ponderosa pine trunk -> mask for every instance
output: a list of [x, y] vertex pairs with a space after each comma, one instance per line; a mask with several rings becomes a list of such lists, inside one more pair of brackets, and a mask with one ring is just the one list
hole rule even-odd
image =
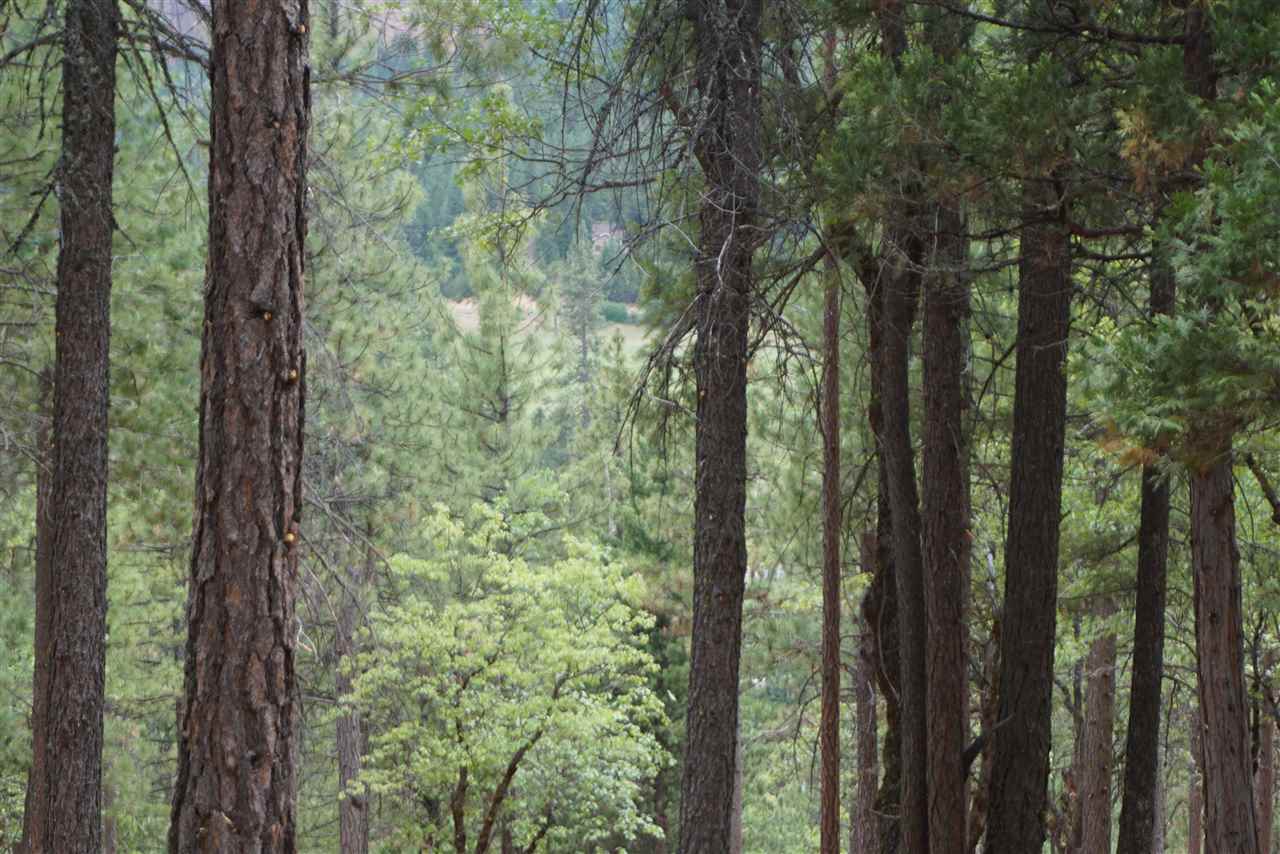
[[923, 351], [924, 402], [923, 501], [924, 592], [927, 620], [926, 660], [928, 757], [928, 841], [930, 854], [964, 854], [966, 842], [966, 773], [962, 762], [967, 732], [967, 659], [965, 646], [966, 558], [969, 546], [968, 494], [963, 416], [965, 407], [964, 378], [967, 362], [966, 325], [969, 311], [967, 252], [963, 219], [955, 202], [935, 205], [929, 242], [934, 248], [924, 286]]
[[47, 565], [38, 568], [37, 601], [37, 659], [44, 658], [34, 677], [35, 747], [24, 825], [24, 849], [35, 854], [101, 851], [102, 760], [105, 690], [107, 549], [108, 377], [113, 220], [112, 194], [115, 136], [115, 73], [119, 16], [116, 0], [67, 0], [64, 17], [62, 80], [62, 156], [59, 168], [60, 242], [57, 272], [51, 475], [47, 500]]
[[697, 337], [693, 353], [697, 392], [693, 618], [685, 759], [681, 799], [680, 854], [723, 854], [729, 848], [737, 740], [742, 608], [746, 567], [745, 521], [747, 410], [747, 340], [753, 283], [752, 260], [759, 238], [757, 219], [760, 167], [761, 0], [695, 0], [688, 5], [693, 31], [696, 85], [702, 104], [692, 145], [704, 177], [695, 263]]
[[[1108, 630], [1091, 643], [1086, 663], [1085, 716], [1081, 774], [1080, 779], [1081, 852], [1111, 852], [1112, 778], [1114, 755], [1113, 741], [1115, 696], [1116, 636]], [[1114, 613], [1114, 604], [1105, 598], [1095, 606], [1094, 615], [1104, 619]]]
[[1005, 596], [1002, 610], [998, 726], [995, 737], [985, 854], [1025, 854], [1042, 850], [1051, 740], [1053, 666], [1057, 602], [1057, 583], [1066, 405], [1065, 362], [1071, 303], [1071, 253], [1062, 190], [1052, 178], [1040, 177], [1024, 181], [1024, 224], [1022, 228], [1008, 529], [1005, 558]]
[[820, 410], [823, 442], [823, 558], [822, 691], [820, 730], [821, 770], [820, 854], [840, 854], [840, 741], [839, 737], [841, 585], [840, 539], [841, 535], [839, 348], [840, 288], [839, 271], [833, 260], [828, 270], [824, 294], [824, 368]]
[[295, 851], [299, 698], [295, 671], [296, 595], [300, 530], [304, 384], [303, 303], [307, 129], [309, 124], [308, 3], [260, 3], [214, 0], [212, 47], [209, 252], [201, 358], [200, 446], [196, 482], [196, 506], [189, 592], [184, 705], [179, 728], [179, 760], [169, 835], [170, 854]]
[[[1160, 728], [1169, 533], [1170, 486], [1155, 464], [1144, 464], [1142, 474], [1130, 697], [1125, 754], [1124, 787], [1119, 824], [1117, 854], [1147, 854], [1152, 850], [1155, 831], [1160, 739]], [[1171, 269], [1161, 264], [1151, 271], [1150, 307], [1152, 314], [1170, 314], [1174, 308], [1175, 284]]]

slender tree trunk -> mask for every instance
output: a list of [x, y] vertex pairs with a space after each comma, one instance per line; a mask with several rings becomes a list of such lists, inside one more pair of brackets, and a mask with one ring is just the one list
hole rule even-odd
[[[855, 723], [857, 758], [857, 784], [851, 815], [850, 854], [876, 854], [878, 841], [875, 812], [876, 792], [879, 770], [877, 747], [877, 727], [875, 674], [877, 647], [872, 627], [864, 623], [858, 655], [853, 672], [853, 687], [855, 702]], [[860, 559], [864, 572], [875, 573], [875, 534], [868, 531], [862, 538]]]
[[918, 258], [914, 239], [901, 230], [891, 241], [882, 294], [884, 300], [883, 383], [881, 391], [885, 425], [881, 451], [885, 454], [893, 521], [893, 543], [899, 625], [900, 662], [899, 697], [900, 707], [901, 771], [900, 830], [904, 849], [915, 854], [928, 854], [928, 806], [926, 656], [927, 621], [920, 535], [921, 525], [910, 427], [909, 382], [910, 339], [919, 291]]
[[49, 501], [53, 469], [51, 400], [53, 384], [51, 370], [47, 368], [40, 373], [40, 398], [41, 425], [37, 438], [35, 576], [34, 582], [35, 606], [32, 713], [31, 718], [32, 744], [32, 759], [25, 796], [23, 834], [15, 854], [28, 854], [33, 851], [31, 841], [39, 813], [35, 805], [36, 793], [44, 791], [47, 768], [46, 764], [48, 675], [51, 658], [51, 623], [54, 609], [51, 553], [52, 549], [52, 522]]
[[170, 852], [295, 852], [299, 702], [294, 660], [297, 625], [294, 610], [298, 564], [305, 367], [302, 350], [306, 139], [309, 119], [308, 12], [305, 0], [295, 5], [216, 0], [213, 5], [209, 255], [202, 348], [202, 381], [195, 521], [189, 594], [184, 706], [169, 841]]
[[884, 430], [881, 388], [884, 384], [883, 307], [878, 276], [867, 276], [867, 294], [868, 355], [871, 367], [868, 419], [878, 450], [877, 523], [870, 547], [875, 575], [862, 603], [862, 609], [873, 646], [872, 662], [876, 685], [885, 702], [885, 734], [882, 752], [884, 771], [874, 808], [878, 819], [877, 835], [880, 854], [893, 854], [899, 847], [898, 817], [900, 798], [901, 760], [898, 686], [900, 671], [899, 632], [896, 576], [892, 546], [893, 526], [886, 457], [883, 450]]
[[928, 844], [932, 854], [963, 854], [966, 842], [965, 770], [962, 763], [967, 731], [967, 669], [964, 616], [966, 555], [969, 547], [968, 501], [963, 417], [966, 350], [965, 326], [970, 302], [966, 278], [967, 244], [963, 237], [963, 221], [957, 207], [950, 203], [937, 205], [932, 218], [935, 232], [930, 241], [936, 248], [924, 290], [924, 404], [923, 495], [924, 589], [927, 619]]
[[[1124, 790], [1120, 818], [1117, 854], [1145, 854], [1152, 849], [1155, 827], [1155, 804], [1158, 787], [1161, 706], [1170, 498], [1169, 486], [1155, 465], [1143, 466], [1138, 540], [1137, 585], [1134, 624], [1134, 639], [1129, 711], [1125, 755]], [[1152, 271], [1150, 305], [1153, 314], [1170, 314], [1174, 308], [1175, 286], [1172, 271], [1164, 264]]]
[[996, 686], [998, 678], [998, 651], [1000, 643], [1000, 623], [998, 615], [993, 622], [992, 633], [984, 652], [983, 670], [985, 690], [981, 701], [982, 743], [980, 753], [978, 778], [973, 791], [966, 851], [971, 854], [976, 851], [985, 832], [993, 754], [993, 735], [997, 721], [998, 701]]
[[1255, 775], [1255, 795], [1259, 836], [1259, 851], [1263, 854], [1271, 854], [1272, 850], [1273, 825], [1275, 801], [1275, 750], [1276, 722], [1274, 716], [1264, 712], [1260, 726], [1257, 769]]
[[1027, 179], [1021, 250], [1011, 475], [999, 692], [999, 729], [995, 738], [986, 854], [1026, 854], [1039, 851], [1043, 843], [1051, 735], [1051, 695], [1055, 638], [1057, 582], [1066, 401], [1065, 360], [1071, 301], [1071, 254], [1061, 190], [1049, 179]]
[[[336, 742], [340, 788], [339, 815], [340, 849], [343, 854], [367, 854], [369, 846], [368, 791], [357, 783], [367, 746], [367, 736], [363, 720], [356, 709], [347, 707], [336, 720]], [[342, 590], [335, 638], [337, 645], [336, 690], [339, 697], [349, 694], [354, 686], [346, 666], [356, 653], [355, 639], [361, 617], [360, 593], [372, 568], [372, 554], [364, 567], [351, 572]]]
[[824, 333], [825, 365], [821, 403], [823, 446], [823, 586], [821, 748], [821, 787], [820, 854], [839, 854], [840, 802], [840, 746], [839, 737], [841, 566], [840, 553], [841, 519], [840, 475], [839, 340], [840, 292], [839, 271], [833, 263], [828, 271], [824, 299]]
[[1254, 806], [1244, 669], [1241, 581], [1235, 535], [1231, 449], [1228, 438], [1203, 451], [1203, 468], [1191, 474], [1192, 563], [1195, 580], [1196, 652], [1200, 707], [1204, 730], [1203, 757], [1206, 843], [1210, 851], [1255, 854], [1258, 850], [1258, 831]]
[[[1087, 676], [1083, 765], [1081, 781], [1082, 852], [1111, 852], [1112, 778], [1114, 755], [1113, 740], [1115, 696], [1116, 636], [1108, 631], [1093, 641], [1087, 659]], [[1105, 618], [1114, 613], [1114, 604], [1104, 598], [1095, 608], [1094, 615]]]
[[1203, 728], [1197, 697], [1189, 717], [1191, 756], [1189, 767], [1187, 803], [1188, 807], [1188, 854], [1201, 854], [1204, 837], [1203, 818], [1204, 809], [1203, 804], [1204, 780], [1203, 767]]
[[693, 147], [705, 177], [695, 269], [697, 284], [697, 339], [694, 352], [697, 399], [693, 620], [687, 724], [687, 748], [682, 786], [680, 854], [723, 854], [729, 846], [737, 732], [742, 608], [746, 566], [745, 520], [747, 403], [747, 343], [759, 190], [760, 148], [761, 0], [696, 0], [689, 5], [695, 43], [696, 78], [704, 105]]
[[53, 403], [53, 463], [47, 500], [48, 564], [38, 568], [38, 604], [47, 610], [37, 618], [37, 655], [46, 659], [35, 675], [37, 721], [33, 721], [36, 748], [24, 827], [25, 847], [32, 852], [97, 852], [101, 849], [102, 761], [106, 638], [108, 401], [109, 311], [112, 270], [115, 70], [119, 13], [115, 0], [67, 0], [64, 25], [62, 157], [59, 172], [61, 210]]

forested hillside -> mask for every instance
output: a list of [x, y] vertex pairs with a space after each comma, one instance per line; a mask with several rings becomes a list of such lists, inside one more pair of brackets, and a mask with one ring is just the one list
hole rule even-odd
[[146, 852], [648, 852], [652, 854], [1273, 854], [1280, 851], [1275, 779], [1280, 673], [1280, 10], [1272, 0], [211, 0], [0, 0], [0, 848], [31, 854]]

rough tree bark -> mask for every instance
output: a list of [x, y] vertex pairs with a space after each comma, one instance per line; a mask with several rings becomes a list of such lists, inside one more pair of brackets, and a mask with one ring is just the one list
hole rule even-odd
[[115, 0], [67, 0], [64, 23], [62, 158], [59, 165], [61, 211], [53, 394], [52, 467], [46, 506], [47, 542], [38, 547], [37, 586], [37, 661], [44, 660], [34, 676], [33, 727], [34, 754], [24, 821], [24, 849], [37, 854], [101, 850], [103, 728], [106, 642], [108, 405], [109, 311], [112, 270], [115, 70], [119, 13]]
[[[1161, 701], [1164, 652], [1164, 632], [1169, 534], [1170, 487], [1154, 464], [1143, 465], [1139, 525], [1133, 655], [1128, 723], [1125, 753], [1124, 788], [1120, 818], [1117, 854], [1147, 854], [1153, 847], [1159, 762]], [[1174, 307], [1175, 283], [1171, 270], [1161, 264], [1151, 274], [1150, 308], [1153, 314], [1170, 314]]]
[[682, 785], [680, 854], [722, 854], [728, 849], [735, 770], [742, 612], [746, 565], [745, 521], [747, 402], [747, 342], [752, 284], [752, 259], [759, 236], [756, 229], [760, 164], [761, 0], [696, 0], [689, 4], [695, 51], [695, 76], [702, 106], [692, 146], [704, 176], [695, 271], [697, 286], [697, 336], [694, 352], [697, 401], [693, 619], [685, 760]]
[[969, 543], [968, 497], [963, 416], [967, 344], [965, 330], [968, 314], [967, 251], [962, 218], [956, 204], [937, 204], [931, 217], [934, 232], [929, 241], [934, 247], [924, 288], [923, 353], [924, 396], [923, 495], [924, 590], [927, 620], [926, 658], [928, 757], [928, 841], [931, 854], [963, 854], [966, 841], [966, 775], [962, 762], [967, 730], [967, 665], [965, 645], [966, 559]]
[[[1082, 830], [1081, 852], [1111, 852], [1112, 777], [1114, 754], [1113, 740], [1115, 697], [1116, 636], [1108, 631], [1095, 639], [1091, 644], [1086, 663], [1085, 717], [1080, 798], [1080, 810]], [[1114, 605], [1108, 598], [1096, 604], [1094, 614], [1104, 619], [1114, 613]]]
[[822, 854], [840, 854], [840, 749], [839, 732], [841, 572], [840, 541], [841, 537], [839, 347], [840, 283], [839, 271], [833, 260], [827, 273], [824, 297], [824, 368], [820, 410], [823, 441], [823, 603], [822, 642], [822, 697], [820, 730], [821, 752], [821, 789], [820, 850]]
[[[1219, 436], [1217, 443], [1197, 450], [1203, 466], [1191, 473], [1191, 522], [1198, 690], [1203, 729], [1202, 758], [1206, 844], [1210, 851], [1258, 854], [1258, 832], [1253, 798], [1252, 769], [1244, 676], [1243, 625], [1239, 556], [1236, 548], [1233, 497], [1234, 486], [1229, 439]], [[1198, 436], [1213, 435], [1210, 427], [1197, 430]]]
[[1040, 850], [1043, 842], [1051, 736], [1051, 696], [1056, 617], [1057, 582], [1066, 401], [1065, 360], [1071, 301], [1071, 256], [1065, 206], [1057, 182], [1047, 178], [1028, 178], [1024, 183], [1025, 209], [1021, 248], [1010, 490], [1004, 606], [1002, 610], [998, 726], [994, 748], [985, 854], [1022, 854]]
[[189, 596], [184, 706], [179, 728], [179, 761], [168, 842], [172, 852], [293, 852], [296, 848], [297, 745], [299, 705], [294, 658], [297, 629], [294, 607], [297, 579], [305, 368], [302, 344], [307, 129], [309, 120], [308, 15], [306, 0], [272, 3], [215, 0], [213, 7], [209, 253], [201, 363], [200, 447]]

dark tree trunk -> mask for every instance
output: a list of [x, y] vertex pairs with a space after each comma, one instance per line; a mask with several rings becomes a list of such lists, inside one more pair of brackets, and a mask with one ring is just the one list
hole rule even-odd
[[[851, 814], [850, 854], [876, 854], [878, 847], [875, 810], [879, 765], [877, 746], [877, 727], [875, 673], [878, 653], [873, 628], [864, 623], [858, 654], [853, 672], [853, 687], [855, 702], [855, 729], [857, 757], [856, 791]], [[869, 532], [863, 536], [860, 560], [864, 572], [875, 574], [875, 535]]]
[[966, 842], [966, 774], [962, 763], [967, 731], [967, 664], [965, 646], [966, 556], [969, 546], [968, 496], [963, 415], [965, 404], [964, 381], [967, 347], [965, 328], [968, 315], [967, 251], [961, 214], [952, 203], [937, 205], [931, 219], [936, 233], [929, 237], [935, 249], [925, 286], [923, 330], [924, 418], [923, 479], [924, 588], [927, 618], [928, 841], [931, 854], [963, 854]]
[[1051, 738], [1051, 704], [1066, 403], [1065, 360], [1071, 301], [1071, 255], [1064, 206], [1054, 181], [1027, 178], [1021, 249], [1011, 475], [1002, 632], [998, 722], [1000, 727], [995, 737], [986, 854], [1025, 854], [1042, 849]]
[[840, 283], [838, 269], [829, 269], [827, 273], [824, 301], [824, 334], [825, 364], [820, 410], [823, 441], [823, 610], [822, 637], [822, 700], [820, 730], [822, 768], [821, 774], [820, 854], [840, 854], [840, 752], [839, 731], [841, 571], [840, 548], [841, 526], [840, 466], [839, 349]]
[[872, 661], [876, 684], [885, 702], [885, 734], [882, 752], [884, 773], [874, 807], [879, 823], [877, 834], [881, 854], [893, 854], [899, 847], [898, 810], [900, 795], [901, 763], [898, 685], [900, 666], [896, 576], [892, 548], [893, 527], [886, 458], [883, 449], [884, 428], [881, 389], [884, 383], [883, 324], [883, 303], [878, 276], [866, 276], [867, 294], [868, 356], [871, 363], [868, 420], [878, 448], [877, 526], [869, 550], [874, 560], [874, 577], [861, 605], [873, 646]]
[[990, 780], [992, 771], [993, 747], [993, 734], [997, 723], [998, 699], [996, 686], [998, 678], [998, 651], [1000, 643], [1000, 622], [998, 615], [993, 621], [992, 632], [984, 651], [983, 666], [983, 682], [986, 687], [981, 700], [981, 743], [978, 777], [974, 787], [969, 817], [968, 837], [966, 848], [967, 854], [975, 852], [985, 832], [989, 801]]
[[297, 626], [294, 612], [298, 561], [305, 368], [302, 350], [306, 140], [309, 117], [306, 4], [260, 4], [215, 0], [213, 7], [209, 255], [202, 348], [202, 381], [195, 521], [189, 594], [184, 703], [169, 843], [170, 852], [291, 852], [296, 850], [297, 747], [299, 706], [294, 657]]
[[694, 353], [697, 400], [693, 621], [687, 723], [687, 748], [682, 786], [680, 854], [721, 854], [728, 850], [735, 774], [742, 608], [746, 572], [745, 511], [747, 412], [747, 342], [759, 191], [760, 147], [761, 0], [696, 0], [688, 5], [693, 27], [697, 85], [703, 105], [693, 146], [705, 179], [695, 271], [697, 283], [697, 338]]
[[31, 716], [32, 744], [32, 759], [25, 796], [23, 835], [16, 850], [17, 854], [32, 852], [31, 841], [38, 814], [35, 804], [36, 793], [44, 791], [47, 774], [46, 760], [48, 675], [51, 658], [51, 624], [54, 608], [51, 572], [52, 522], [49, 501], [53, 464], [51, 402], [53, 382], [51, 370], [46, 368], [40, 375], [40, 391], [41, 426], [37, 439], [35, 575], [34, 588], [35, 608], [32, 711]]
[[37, 659], [46, 659], [35, 675], [35, 748], [24, 831], [25, 843], [31, 852], [96, 852], [101, 849], [102, 763], [106, 635], [109, 309], [112, 271], [115, 70], [119, 13], [115, 0], [67, 0], [64, 26], [62, 159], [59, 170], [61, 212], [53, 402], [53, 462], [46, 509], [47, 547], [47, 565], [37, 567], [37, 604], [46, 610], [37, 616]]
[[896, 578], [900, 652], [899, 681], [901, 773], [900, 830], [903, 849], [914, 854], [928, 854], [928, 804], [926, 658], [926, 617], [923, 563], [920, 537], [921, 525], [910, 426], [909, 379], [910, 341], [920, 284], [918, 242], [910, 234], [912, 217], [905, 213], [897, 221], [900, 226], [888, 240], [882, 289], [884, 334], [881, 344], [883, 364], [881, 395], [884, 423], [881, 451], [885, 457], [893, 527], [893, 549]]
[[[1230, 438], [1211, 448], [1200, 447], [1204, 467], [1191, 473], [1192, 566], [1195, 579], [1196, 655], [1200, 709], [1203, 726], [1202, 767], [1204, 774], [1205, 831], [1208, 851], [1258, 854], [1258, 834], [1253, 797], [1252, 774], [1244, 669], [1241, 582], [1235, 532]], [[1196, 433], [1203, 436], [1206, 431], [1202, 426]]]
[[[1116, 661], [1116, 637], [1108, 631], [1091, 643], [1086, 665], [1085, 719], [1080, 784], [1080, 811], [1082, 830], [1081, 852], [1111, 852], [1111, 839], [1113, 744], [1115, 694], [1114, 674]], [[1095, 615], [1105, 618], [1115, 612], [1110, 600], [1103, 600], [1095, 609]]]
[[[1161, 706], [1170, 498], [1169, 486], [1155, 465], [1143, 466], [1139, 528], [1132, 674], [1125, 756], [1124, 789], [1120, 818], [1117, 854], [1148, 854], [1153, 845], [1158, 780]], [[1153, 314], [1169, 314], [1173, 311], [1175, 282], [1171, 270], [1162, 264], [1152, 272], [1150, 306]]]

